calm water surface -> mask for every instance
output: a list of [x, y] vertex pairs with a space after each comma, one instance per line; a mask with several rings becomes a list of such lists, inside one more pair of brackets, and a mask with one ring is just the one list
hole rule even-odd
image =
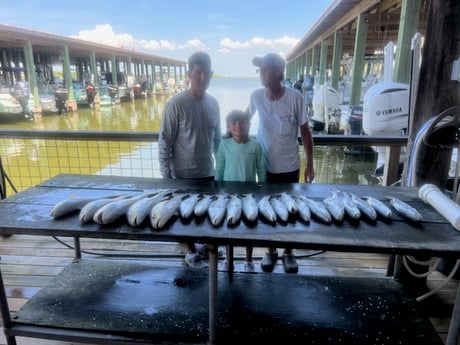
[[[9, 129], [68, 130], [132, 131], [144, 131], [159, 132], [161, 120], [166, 102], [170, 96], [158, 95], [150, 98], [124, 102], [112, 107], [102, 107], [98, 110], [87, 107], [80, 107], [78, 112], [59, 115], [55, 114], [38, 117], [31, 121], [21, 120], [16, 122], [0, 123], [3, 129]], [[379, 182], [371, 175], [375, 167], [374, 157], [352, 156], [345, 155], [341, 147], [316, 147], [314, 157], [317, 183], [376, 184]], [[208, 92], [219, 100], [221, 111], [222, 132], [225, 132], [225, 117], [228, 112], [234, 109], [246, 110], [252, 90], [261, 87], [259, 78], [247, 79], [213, 78]], [[257, 130], [257, 119], [253, 118], [250, 133], [255, 134]], [[4, 156], [8, 154], [4, 152], [0, 152]], [[120, 164], [121, 160], [112, 164]], [[105, 166], [99, 168], [104, 171]], [[92, 157], [90, 151], [88, 156]], [[302, 161], [302, 166], [306, 162]]]

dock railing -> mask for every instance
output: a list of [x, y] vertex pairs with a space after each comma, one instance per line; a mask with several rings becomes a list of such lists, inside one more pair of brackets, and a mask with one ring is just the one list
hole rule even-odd
[[[158, 133], [153, 132], [111, 131], [80, 131], [0, 130], [0, 155], [2, 159], [4, 174], [7, 180], [7, 196], [35, 185], [53, 176], [63, 173], [145, 177], [161, 177], [158, 159]], [[388, 185], [398, 180], [398, 166], [401, 149], [407, 145], [407, 137], [383, 137], [355, 135], [313, 135], [314, 145], [314, 163], [316, 174], [315, 183], [360, 184], [377, 184]], [[370, 148], [385, 147], [387, 158], [383, 175], [370, 181], [376, 162], [376, 153]], [[359, 148], [358, 153], [349, 154], [347, 148]], [[303, 147], [301, 147], [302, 169], [304, 165]]]

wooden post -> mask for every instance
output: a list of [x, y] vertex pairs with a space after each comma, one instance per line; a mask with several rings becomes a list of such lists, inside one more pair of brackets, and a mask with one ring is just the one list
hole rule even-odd
[[394, 76], [395, 81], [408, 84], [410, 82], [411, 62], [411, 40], [417, 31], [419, 20], [419, 15], [413, 15], [420, 13], [420, 0], [402, 0], [402, 5], [396, 50], [396, 54]]
[[[417, 134], [426, 121], [452, 106], [460, 104], [460, 83], [451, 79], [452, 68], [454, 60], [459, 58], [460, 52], [459, 36], [460, 30], [460, 2], [456, 0], [431, 0], [420, 69], [420, 74], [414, 111], [410, 119], [408, 143], [403, 175], [402, 184], [406, 185], [409, 158]], [[450, 156], [447, 150], [426, 147], [422, 145], [423, 153], [423, 158], [415, 168], [417, 176], [414, 186], [420, 186], [428, 181], [445, 190], [446, 176], [446, 170], [450, 162]], [[395, 272], [395, 278], [401, 281], [411, 280], [412, 285], [417, 279], [409, 276], [398, 264], [400, 271]], [[454, 345], [456, 341], [448, 339], [447, 344]]]

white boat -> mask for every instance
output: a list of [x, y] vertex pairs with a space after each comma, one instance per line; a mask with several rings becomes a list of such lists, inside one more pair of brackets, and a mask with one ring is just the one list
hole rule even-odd
[[29, 110], [28, 102], [29, 104], [29, 89], [27, 84], [23, 82], [19, 82], [12, 86], [4, 85], [0, 87], [0, 113], [1, 119], [6, 120], [28, 119], [32, 118], [32, 114]]

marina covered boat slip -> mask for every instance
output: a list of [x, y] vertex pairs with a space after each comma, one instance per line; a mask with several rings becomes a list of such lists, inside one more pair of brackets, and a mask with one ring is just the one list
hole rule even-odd
[[[418, 196], [418, 188], [313, 184], [285, 184], [259, 185], [254, 183], [193, 181], [83, 175], [59, 175], [0, 202], [0, 233], [45, 236], [60, 236], [74, 238], [76, 260], [55, 277], [53, 282], [39, 291], [17, 312], [10, 314], [2, 279], [0, 289], [1, 309], [8, 345], [16, 344], [15, 337], [20, 336], [57, 339], [78, 342], [115, 344], [164, 343], [252, 344], [269, 340], [282, 343], [401, 344], [443, 344], [429, 320], [422, 315], [415, 301], [406, 291], [404, 286], [390, 277], [375, 278], [276, 274], [258, 273], [254, 274], [217, 272], [217, 246], [273, 246], [334, 251], [438, 256], [460, 258], [460, 234], [442, 215]], [[393, 209], [390, 219], [384, 217], [355, 219], [346, 215], [342, 221], [325, 222], [314, 216], [308, 222], [291, 213], [287, 221], [270, 222], [261, 217], [249, 223], [244, 217], [231, 226], [224, 222], [216, 226], [206, 216], [184, 219], [174, 215], [162, 228], [154, 229], [147, 219], [138, 226], [130, 226], [124, 217], [110, 224], [81, 223], [79, 219], [80, 208], [55, 218], [49, 212], [64, 199], [90, 198], [172, 188], [176, 190], [208, 194], [253, 194], [257, 201], [268, 195], [304, 196], [320, 202], [331, 195], [331, 190], [345, 190], [360, 198], [371, 197], [391, 207], [388, 194], [423, 214], [422, 220], [411, 221]], [[209, 245], [209, 270], [197, 270], [163, 266], [141, 260], [89, 259], [81, 257], [79, 238], [104, 238], [108, 239], [175, 242], [198, 241]], [[450, 337], [457, 335], [458, 325], [453, 324]]]

